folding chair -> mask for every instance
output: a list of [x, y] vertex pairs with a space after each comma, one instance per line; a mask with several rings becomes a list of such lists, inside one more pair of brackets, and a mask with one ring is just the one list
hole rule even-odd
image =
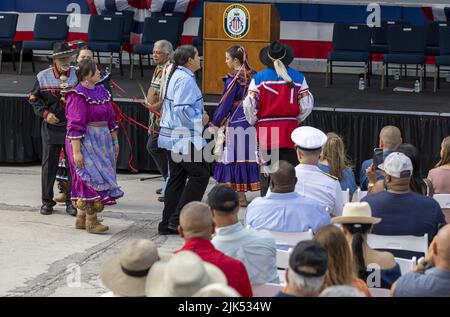
[[407, 26], [410, 24], [406, 21], [386, 20], [382, 20], [380, 27], [372, 27], [372, 34], [371, 47], [370, 49], [371, 53], [375, 53], [384, 54], [389, 52], [387, 40], [388, 40], [388, 32], [389, 26], [396, 25]]
[[350, 190], [348, 187], [347, 189], [342, 191], [343, 199], [343, 204], [345, 205], [346, 203], [350, 202]]
[[31, 50], [31, 59], [33, 71], [35, 73], [35, 65], [33, 59], [33, 50], [52, 50], [54, 42], [62, 42], [66, 40], [69, 28], [67, 22], [68, 15], [54, 14], [37, 14], [34, 27], [34, 41], [23, 41], [20, 54], [19, 69], [19, 74], [22, 74], [22, 63], [24, 50]]
[[[123, 18], [123, 29], [122, 40], [122, 44], [129, 44], [131, 40], [131, 33], [133, 29], [134, 25], [134, 13], [135, 12], [126, 10], [122, 11], [108, 11], [106, 10], [102, 12], [102, 15], [111, 16], [119, 16]], [[129, 51], [129, 56], [130, 62], [131, 64], [131, 47]]]
[[[347, 62], [364, 63], [364, 79], [366, 83], [371, 84], [367, 81], [368, 77], [368, 72], [370, 57], [370, 49], [371, 31], [367, 25], [347, 24], [335, 24], [333, 31], [333, 51], [328, 54], [326, 74], [326, 81], [325, 86], [328, 87], [328, 84], [333, 84], [333, 70], [334, 62]], [[353, 67], [355, 66], [339, 65], [342, 67]]]
[[143, 78], [143, 72], [142, 55], [147, 55], [148, 59], [148, 64], [151, 65], [151, 56], [153, 49], [154, 43], [160, 40], [166, 40], [172, 43], [174, 49], [177, 47], [180, 41], [181, 32], [183, 21], [177, 17], [150, 17], [145, 19], [141, 44], [135, 45], [131, 61], [130, 79], [133, 77], [134, 59], [134, 54], [138, 54], [141, 76]]
[[358, 187], [353, 196], [353, 202], [359, 202], [366, 196], [367, 196], [368, 191], [360, 191], [362, 190]]
[[434, 194], [433, 198], [437, 201], [442, 209], [443, 212], [447, 223], [450, 223], [450, 194]]
[[450, 24], [449, 22], [447, 22], [441, 21], [443, 22], [435, 21], [427, 21], [425, 25], [426, 43], [426, 54], [429, 55], [436, 56], [440, 55], [440, 37], [439, 35], [441, 27], [449, 26]]
[[421, 89], [426, 88], [426, 74], [425, 51], [426, 42], [425, 41], [425, 31], [424, 27], [414, 26], [407, 26], [409, 27], [393, 25], [389, 27], [388, 34], [388, 43], [389, 53], [384, 55], [383, 67], [381, 85], [381, 89], [383, 90], [388, 87], [389, 67], [390, 64], [394, 64], [405, 65], [405, 78], [407, 74], [407, 65], [412, 64], [416, 65], [416, 76], [420, 65], [420, 79]]
[[369, 290], [372, 298], [373, 297], [390, 297], [390, 291], [389, 289], [375, 288], [369, 288]]
[[119, 62], [121, 75], [123, 76], [122, 53], [123, 26], [124, 20], [122, 16], [118, 16], [91, 16], [90, 18], [88, 32], [88, 46], [93, 52], [97, 52], [98, 63], [100, 64], [100, 52], [110, 52], [110, 71], [112, 71], [112, 61], [114, 52], [119, 54]]
[[439, 41], [440, 55], [436, 57], [436, 67], [434, 79], [434, 93], [440, 88], [440, 75], [441, 67], [450, 67], [450, 26], [445, 26], [445, 22], [441, 24], [444, 26], [440, 26], [439, 31]]
[[297, 243], [304, 240], [313, 240], [313, 234], [312, 229], [307, 230], [309, 231], [303, 232], [283, 232], [269, 231], [274, 238], [277, 246], [277, 267], [283, 269], [288, 268], [289, 258], [290, 254]]
[[415, 267], [417, 263], [417, 258], [415, 257], [410, 258], [412, 259], [406, 259], [395, 257], [396, 264], [397, 263], [398, 263], [400, 267], [401, 273], [403, 275], [413, 270]]
[[426, 257], [428, 253], [428, 234], [424, 234], [424, 236], [412, 236], [408, 235], [398, 236], [392, 236], [382, 235], [368, 234], [368, 243], [371, 248], [377, 249], [400, 250], [416, 252], [424, 253]]
[[2, 69], [2, 64], [3, 48], [9, 48], [11, 52], [11, 56], [13, 65], [13, 69], [15, 72], [16, 68], [15, 59], [14, 38], [16, 31], [17, 24], [18, 18], [18, 14], [4, 13], [0, 13], [0, 73]]

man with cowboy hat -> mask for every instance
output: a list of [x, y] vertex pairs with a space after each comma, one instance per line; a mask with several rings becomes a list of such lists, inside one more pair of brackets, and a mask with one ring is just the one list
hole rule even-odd
[[[53, 211], [53, 207], [56, 203], [53, 199], [54, 194], [53, 189], [57, 172], [60, 153], [64, 147], [66, 132], [65, 99], [63, 94], [77, 84], [77, 78], [75, 68], [71, 65], [71, 57], [76, 53], [67, 43], [61, 42], [56, 42], [53, 47], [53, 65], [49, 68], [38, 73], [36, 82], [32, 90], [29, 95], [29, 102], [33, 107], [35, 114], [43, 119], [41, 129], [42, 145], [42, 206], [40, 212], [44, 215], [50, 215]], [[66, 212], [73, 216], [76, 216], [76, 210], [73, 206], [70, 200], [70, 195], [66, 196]], [[68, 192], [70, 193], [70, 178]], [[69, 170], [66, 174], [70, 175]]]
[[[248, 90], [249, 92], [243, 103], [244, 111], [247, 121], [257, 129], [259, 149], [264, 151], [273, 158], [277, 155], [280, 160], [284, 160], [296, 166], [298, 162], [293, 143], [290, 137], [293, 130], [298, 127], [300, 122], [304, 121], [311, 112], [314, 104], [314, 100], [307, 83], [304, 75], [288, 66], [293, 61], [294, 55], [293, 49], [288, 45], [276, 41], [261, 50], [259, 56], [262, 63], [268, 67], [258, 73], [253, 77]], [[261, 185], [261, 196], [265, 195], [268, 189], [268, 177], [260, 177]], [[260, 157], [263, 164], [267, 162], [268, 158]]]

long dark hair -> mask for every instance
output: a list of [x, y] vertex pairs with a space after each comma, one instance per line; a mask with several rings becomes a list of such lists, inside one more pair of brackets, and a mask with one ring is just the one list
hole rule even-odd
[[94, 74], [97, 70], [97, 64], [94, 60], [87, 59], [83, 60], [82, 60], [78, 66], [77, 75], [78, 81], [81, 82], [87, 76]]
[[413, 167], [413, 172], [410, 181], [410, 189], [414, 192], [423, 195], [427, 195], [427, 185], [424, 181], [420, 174], [420, 162], [417, 148], [413, 145], [408, 143], [402, 143], [397, 149], [397, 151], [402, 153], [409, 157], [412, 163]]
[[190, 45], [181, 45], [174, 51], [173, 56], [174, 66], [171, 71], [167, 78], [166, 85], [166, 92], [170, 81], [172, 77], [178, 66], [182, 66], [186, 64], [190, 58], [194, 59], [195, 55], [198, 54], [197, 50], [194, 46]]
[[367, 276], [367, 269], [365, 263], [363, 245], [365, 241], [364, 238], [369, 232], [372, 226], [371, 224], [343, 224], [343, 228], [344, 227], [351, 233], [352, 237], [352, 243], [351, 247], [356, 268], [357, 272], [359, 278], [365, 280]]

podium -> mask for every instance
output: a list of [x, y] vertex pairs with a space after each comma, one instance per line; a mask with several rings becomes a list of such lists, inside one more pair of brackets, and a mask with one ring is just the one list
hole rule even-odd
[[280, 35], [280, 20], [278, 12], [274, 4], [256, 4], [205, 2], [204, 5], [203, 29], [204, 39], [203, 47], [202, 86], [203, 93], [208, 94], [221, 94], [223, 91], [223, 82], [222, 78], [231, 71], [225, 64], [225, 53], [227, 48], [234, 45], [239, 45], [244, 47], [247, 53], [251, 67], [258, 72], [266, 67], [259, 61], [259, 53], [262, 48], [268, 46], [271, 42], [279, 39]]

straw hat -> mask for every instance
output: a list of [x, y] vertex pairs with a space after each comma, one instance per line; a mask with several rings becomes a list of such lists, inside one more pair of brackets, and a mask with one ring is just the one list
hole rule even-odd
[[337, 224], [375, 224], [379, 223], [382, 219], [380, 218], [372, 217], [372, 214], [370, 206], [367, 202], [354, 202], [352, 203], [346, 203], [343, 209], [342, 216], [332, 218], [330, 222]]
[[146, 295], [149, 297], [190, 297], [195, 293], [207, 285], [215, 283], [227, 284], [227, 280], [223, 272], [215, 266], [207, 262], [202, 261], [201, 257], [190, 251], [182, 251], [172, 256], [168, 262], [157, 262], [151, 268], [147, 277], [146, 284]]
[[122, 249], [119, 254], [108, 259], [102, 266], [100, 270], [100, 277], [104, 285], [116, 295], [128, 297], [141, 297], [145, 296], [145, 285], [146, 277], [150, 268], [160, 259], [156, 246], [151, 240], [133, 240]]

